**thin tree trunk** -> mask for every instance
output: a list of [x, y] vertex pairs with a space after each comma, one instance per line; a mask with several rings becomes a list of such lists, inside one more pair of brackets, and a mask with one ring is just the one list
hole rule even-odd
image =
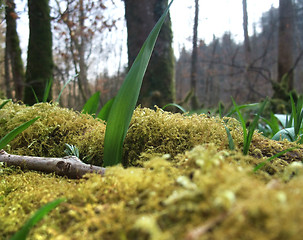
[[293, 71], [292, 66], [293, 68], [293, 42], [294, 20], [294, 11], [293, 7], [292, 0], [279, 0], [279, 28], [278, 51], [278, 82], [283, 85], [283, 78], [286, 83], [286, 91], [288, 92], [292, 90], [294, 81]]
[[196, 96], [197, 86], [197, 71], [198, 51], [197, 45], [198, 35], [198, 26], [199, 4], [199, 0], [195, 0], [195, 14], [193, 32], [193, 40], [192, 44], [193, 46], [191, 60], [191, 82], [190, 80], [191, 86], [192, 95], [191, 100], [191, 108], [193, 109], [197, 109], [199, 104], [198, 103], [197, 94]]
[[[17, 15], [15, 12], [15, 5], [14, 0], [6, 0], [6, 15], [5, 13], [6, 20], [6, 49], [5, 53], [6, 53], [5, 59], [6, 63], [11, 65], [12, 77], [14, 83], [15, 99], [22, 100], [23, 93], [23, 89], [25, 78], [22, 59], [21, 56], [21, 52], [18, 34], [17, 33], [17, 28], [16, 21]], [[9, 79], [9, 73], [6, 73], [6, 81], [10, 80]], [[9, 71], [9, 66], [6, 66], [6, 71]], [[8, 96], [12, 97], [11, 96], [7, 90]], [[7, 83], [7, 88], [11, 85]]]

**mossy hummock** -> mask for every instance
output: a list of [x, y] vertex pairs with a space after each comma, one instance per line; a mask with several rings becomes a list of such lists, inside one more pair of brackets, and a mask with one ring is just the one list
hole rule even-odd
[[[46, 174], [1, 166], [0, 173], [0, 239], [9, 239], [39, 207], [57, 198], [66, 197], [67, 201], [56, 208], [31, 230], [29, 239], [187, 239], [300, 239], [303, 233], [303, 217], [299, 214], [303, 209], [303, 182], [302, 149], [295, 150], [267, 164], [265, 168], [253, 174], [253, 166], [279, 151], [295, 145], [295, 143], [272, 141], [255, 132], [249, 154], [245, 156], [241, 153], [243, 137], [241, 127], [235, 119], [229, 117], [227, 124], [234, 139], [236, 147], [235, 151], [229, 151], [224, 121], [219, 118], [202, 115], [189, 116], [144, 108], [136, 108], [124, 145], [124, 155], [130, 165], [126, 168], [119, 166], [107, 168], [105, 176], [90, 174], [79, 180], [71, 180], [50, 174]], [[104, 122], [87, 115], [46, 103], [27, 107], [23, 105], [8, 103], [0, 112], [0, 137], [27, 120], [41, 116], [34, 124], [15, 139], [5, 150], [14, 154], [56, 157], [64, 157], [64, 144], [68, 143], [78, 146], [81, 156], [93, 155], [92, 160], [102, 166], [103, 139], [106, 126]]]

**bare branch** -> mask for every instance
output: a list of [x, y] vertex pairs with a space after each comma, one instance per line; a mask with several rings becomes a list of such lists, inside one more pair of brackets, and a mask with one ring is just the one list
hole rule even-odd
[[105, 168], [100, 167], [83, 163], [80, 159], [74, 156], [69, 156], [62, 158], [54, 158], [38, 157], [28, 156], [12, 155], [7, 153], [3, 150], [0, 150], [0, 162], [4, 162], [9, 166], [18, 166], [24, 169], [39, 171], [47, 173], [55, 173], [61, 176], [66, 176], [69, 178], [81, 178], [87, 173], [95, 173], [103, 175], [105, 174]]

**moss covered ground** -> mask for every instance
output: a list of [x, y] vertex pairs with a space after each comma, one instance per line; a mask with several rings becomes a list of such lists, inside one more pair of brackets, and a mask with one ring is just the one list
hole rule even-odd
[[[300, 213], [303, 209], [303, 167], [301, 163], [303, 153], [302, 149], [297, 149], [276, 159], [257, 172], [253, 172], [253, 167], [279, 151], [296, 145], [295, 143], [272, 141], [258, 133], [254, 135], [249, 155], [245, 156], [241, 153], [243, 140], [241, 127], [234, 118], [225, 119], [235, 142], [236, 149], [232, 152], [228, 148], [228, 140], [222, 119], [205, 115], [193, 115], [189, 116], [144, 108], [136, 108], [124, 146], [124, 156], [127, 167], [117, 166], [108, 168], [105, 177], [91, 174], [82, 179], [72, 180], [63, 177], [1, 166], [0, 171], [0, 239], [9, 239], [39, 207], [57, 198], [66, 197], [67, 201], [57, 207], [31, 230], [29, 239], [155, 239], [301, 239], [303, 232], [303, 217]], [[9, 103], [0, 112], [0, 138], [20, 124], [40, 115], [40, 119], [10, 143], [5, 150], [10, 153], [22, 155], [64, 157], [65, 143], [76, 145], [79, 149], [81, 157], [89, 156], [93, 164], [102, 165], [103, 141], [106, 124], [102, 121], [53, 104], [43, 103], [28, 107], [24, 105]]]

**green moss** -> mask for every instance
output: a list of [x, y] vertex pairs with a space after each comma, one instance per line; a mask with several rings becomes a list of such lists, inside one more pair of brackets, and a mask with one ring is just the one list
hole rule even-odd
[[[264, 137], [259, 133], [255, 133], [249, 155], [245, 156], [241, 153], [243, 137], [241, 127], [235, 119], [228, 118], [228, 126], [235, 141], [236, 151], [229, 151], [226, 132], [221, 119], [204, 115], [187, 116], [143, 108], [137, 108], [134, 114], [125, 144], [125, 155], [131, 165], [142, 166], [125, 168], [118, 166], [108, 168], [105, 177], [91, 174], [80, 180], [70, 180], [52, 175], [33, 172], [23, 172], [16, 169], [0, 167], [0, 239], [9, 239], [36, 210], [44, 204], [59, 197], [67, 197], [67, 202], [61, 204], [48, 215], [31, 231], [29, 239], [88, 239], [227, 239], [299, 239], [303, 232], [303, 217], [300, 213], [303, 209], [303, 176], [302, 165], [297, 163], [302, 160], [302, 149], [290, 152], [268, 164], [260, 171], [253, 173], [253, 167], [279, 151], [294, 145], [294, 143], [273, 141]], [[101, 164], [105, 124], [87, 115], [82, 114], [50, 104], [38, 104], [31, 107], [10, 103], [0, 110], [1, 136], [21, 123], [37, 116], [42, 117], [13, 142], [8, 150], [13, 153], [54, 156], [62, 156], [65, 142], [78, 146], [83, 155], [95, 154], [94, 159]]]

